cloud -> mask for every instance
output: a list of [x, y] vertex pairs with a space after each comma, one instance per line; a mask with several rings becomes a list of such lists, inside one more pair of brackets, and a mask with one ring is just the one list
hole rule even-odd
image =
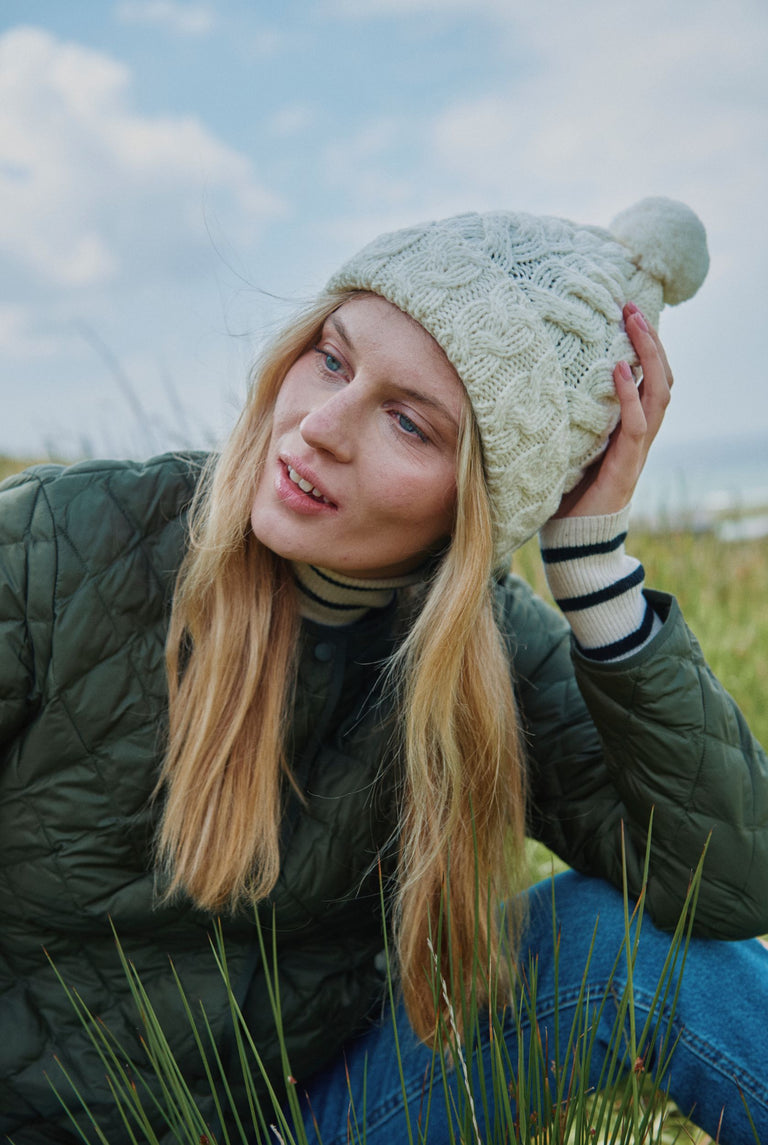
[[[768, 192], [768, 72], [763, 64], [768, 52], [768, 10], [762, 0], [647, 0], [641, 9], [626, 0], [543, 0], [538, 4], [514, 0], [326, 0], [334, 15], [360, 20], [372, 17], [432, 21], [440, 17], [466, 19], [494, 30], [494, 53], [488, 61], [488, 80], [468, 97], [460, 94], [437, 111], [419, 110], [400, 125], [403, 139], [415, 139], [422, 150], [422, 196], [442, 197], [441, 183], [465, 194], [467, 205], [579, 213], [596, 221], [646, 193], [666, 193], [689, 199], [716, 222], [735, 230], [727, 220], [735, 199], [749, 199], [755, 208]], [[382, 186], [388, 174], [381, 165]]]
[[736, 2], [726, 11], [720, 3], [682, 4], [673, 8], [650, 2], [638, 19], [637, 8], [586, 0], [578, 6], [556, 2], [518, 12], [512, 30], [529, 63], [525, 70], [491, 92], [452, 104], [434, 118], [431, 130], [431, 157], [440, 169], [500, 203], [546, 210], [588, 210], [596, 218], [647, 193], [669, 193], [711, 206], [723, 221], [737, 185], [766, 191], [768, 128], [764, 111], [768, 87], [763, 61], [768, 43], [768, 15], [749, 2]]
[[359, 20], [388, 16], [396, 17], [413, 16], [426, 13], [431, 16], [456, 13], [467, 13], [475, 15], [484, 11], [506, 13], [515, 6], [508, 0], [366, 0], [365, 4], [357, 0], [326, 0], [325, 9], [331, 15]]
[[[647, 195], [668, 195], [689, 202], [706, 223], [713, 267], [696, 303], [665, 316], [662, 334], [680, 381], [667, 421], [666, 435], [680, 440], [711, 432], [738, 432], [748, 415], [751, 424], [768, 425], [768, 398], [753, 378], [761, 360], [759, 321], [768, 251], [763, 215], [768, 192], [768, 69], [768, 10], [762, 0], [647, 0], [642, 7], [619, 0], [544, 0], [539, 4], [509, 0], [407, 0], [378, 0], [354, 5], [334, 0], [334, 14], [421, 21], [422, 30], [437, 25], [440, 14], [456, 23], [455, 34], [464, 32], [464, 19], [494, 32], [484, 76], [475, 76], [471, 87], [459, 81], [438, 107], [426, 100], [409, 114], [376, 117], [334, 140], [327, 159], [348, 209], [323, 227], [345, 254], [383, 230], [467, 210], [531, 210], [607, 225], [616, 212]], [[723, 378], [728, 379], [728, 402], [723, 404]]]
[[195, 274], [205, 240], [204, 218], [208, 209], [225, 213], [232, 238], [249, 242], [264, 221], [282, 213], [282, 202], [259, 181], [248, 158], [221, 142], [194, 116], [149, 116], [135, 111], [130, 70], [107, 54], [59, 40], [39, 28], [17, 27], [0, 36], [0, 258], [12, 264], [14, 279], [54, 287], [93, 287], [139, 270], [145, 278]]
[[504, 207], [569, 214], [603, 223], [617, 210], [646, 194], [667, 194], [689, 200], [711, 223], [737, 230], [738, 220], [732, 222], [734, 197], [749, 198], [755, 211], [768, 192], [768, 117], [768, 73], [763, 65], [768, 48], [768, 9], [756, 0], [683, 0], [672, 7], [664, 0], [647, 0], [642, 12], [623, 0], [545, 0], [540, 4], [511, 0], [393, 0], [373, 0], [367, 5], [328, 0], [336, 14], [366, 18], [374, 14], [428, 21], [437, 14], [468, 19], [493, 30], [493, 49], [487, 61], [487, 82], [473, 85], [471, 97], [459, 89], [436, 108], [427, 104], [388, 122], [395, 142], [382, 141], [382, 124], [375, 116], [363, 130], [358, 123], [347, 139], [334, 141], [332, 158], [366, 212], [390, 209], [395, 194], [415, 216], [438, 213], [447, 198], [461, 203], [459, 209]]
[[116, 17], [124, 23], [145, 24], [161, 27], [174, 34], [189, 36], [202, 36], [210, 32], [215, 24], [215, 15], [207, 5], [178, 3], [173, 0], [125, 0], [116, 7]]
[[306, 131], [311, 127], [315, 119], [315, 110], [309, 103], [295, 103], [285, 106], [275, 113], [267, 125], [270, 134], [279, 138], [288, 138]]
[[6, 359], [15, 358], [27, 359], [32, 358], [44, 358], [61, 352], [65, 338], [52, 336], [50, 332], [40, 328], [33, 314], [25, 307], [16, 304], [8, 305], [0, 305], [0, 350]]

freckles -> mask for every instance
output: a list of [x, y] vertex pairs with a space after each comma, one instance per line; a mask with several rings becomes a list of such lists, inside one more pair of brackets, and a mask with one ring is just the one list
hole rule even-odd
[[273, 412], [273, 430], [292, 424], [303, 416], [305, 411], [301, 412], [301, 404], [296, 397], [286, 394], [284, 387], [278, 395]]
[[389, 488], [388, 494], [380, 503], [382, 512], [386, 512], [395, 524], [402, 528], [412, 527], [419, 531], [440, 519], [444, 519], [446, 527], [451, 527], [455, 515], [456, 493], [454, 484], [450, 479], [447, 486], [440, 481], [428, 484], [423, 480], [414, 480], [398, 483], [390, 473], [389, 479], [383, 478]]
[[424, 483], [416, 479], [406, 480], [398, 477], [396, 473], [383, 469], [377, 477], [377, 485], [381, 495], [381, 502], [398, 516], [409, 517], [418, 514], [419, 508], [425, 504], [425, 492]]

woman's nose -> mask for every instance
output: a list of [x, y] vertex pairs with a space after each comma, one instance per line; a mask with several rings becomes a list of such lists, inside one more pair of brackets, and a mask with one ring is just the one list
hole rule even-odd
[[302, 437], [311, 447], [332, 454], [338, 461], [347, 462], [352, 460], [353, 452], [353, 436], [351, 430], [354, 423], [354, 416], [346, 398], [346, 390], [332, 396], [305, 415], [299, 426]]

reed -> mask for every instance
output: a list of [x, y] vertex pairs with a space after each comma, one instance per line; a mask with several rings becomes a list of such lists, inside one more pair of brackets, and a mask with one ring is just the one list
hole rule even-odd
[[[431, 967], [431, 989], [441, 1017], [429, 1075], [416, 1121], [406, 1114], [408, 1145], [419, 1145], [428, 1139], [431, 1110], [436, 1102], [445, 1103], [452, 1145], [670, 1145], [675, 1141], [708, 1142], [666, 1100], [665, 1075], [674, 1044], [655, 1024], [654, 1012], [674, 1013], [690, 935], [702, 865], [695, 873], [662, 970], [649, 1016], [642, 1024], [634, 1013], [633, 972], [644, 915], [644, 896], [634, 905], [624, 890], [624, 938], [613, 967], [623, 966], [625, 986], [612, 978], [600, 995], [589, 994], [587, 965], [564, 1056], [543, 1037], [537, 1014], [537, 962], [509, 970], [516, 985], [512, 1001], [494, 997], [495, 981], [488, 968], [491, 1002], [481, 1007], [475, 996], [463, 997], [457, 974], [446, 981], [438, 957]], [[316, 1124], [304, 1125], [290, 1062], [284, 1049], [281, 1068], [288, 1098], [279, 1096], [280, 1083], [268, 1076], [233, 994], [221, 930], [214, 930], [211, 956], [228, 994], [237, 1052], [234, 1068], [247, 1098], [237, 1106], [202, 1004], [194, 1010], [171, 966], [210, 1090], [206, 1097], [194, 1096], [164, 1034], [161, 1021], [142, 982], [140, 970], [129, 961], [115, 938], [142, 1032], [143, 1062], [133, 1062], [79, 995], [58, 978], [101, 1061], [107, 1085], [124, 1125], [119, 1140], [107, 1136], [72, 1082], [64, 1061], [58, 1063], [59, 1076], [49, 1078], [83, 1145], [158, 1145], [169, 1137], [183, 1145], [311, 1145], [323, 1142]], [[256, 919], [262, 960], [269, 969], [270, 999], [277, 1037], [284, 1048], [274, 929], [263, 930]], [[599, 1020], [613, 1014], [611, 1037], [596, 1092], [579, 1081], [589, 1075]], [[351, 1145], [366, 1145], [366, 1095], [349, 1095], [348, 1139]], [[434, 924], [435, 947], [452, 924], [448, 895]], [[643, 1060], [649, 1045], [655, 1044], [654, 1065], [641, 1075], [630, 1064]], [[391, 1014], [397, 1001], [394, 975], [386, 974]], [[405, 1080], [395, 1023], [395, 1050], [404, 1096]], [[511, 1023], [516, 1038], [504, 1038]]]

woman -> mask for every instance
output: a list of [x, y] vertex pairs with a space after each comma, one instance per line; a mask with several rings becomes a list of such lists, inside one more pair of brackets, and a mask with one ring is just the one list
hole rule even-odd
[[[629, 500], [668, 400], [671, 375], [652, 325], [663, 303], [689, 298], [707, 273], [704, 229], [687, 207], [648, 199], [615, 220], [612, 233], [524, 215], [463, 216], [381, 237], [343, 267], [315, 308], [275, 342], [228, 446], [201, 481], [195, 458], [41, 468], [8, 483], [2, 495], [2, 802], [2, 1021], [0, 1128], [18, 1144], [71, 1139], [44, 1074], [56, 1052], [110, 1140], [125, 1140], [95, 1057], [41, 955], [41, 947], [138, 1061], [134, 1015], [106, 921], [109, 916], [140, 972], [191, 1087], [203, 1103], [207, 1085], [166, 960], [170, 955], [190, 997], [202, 1000], [225, 1061], [231, 1050], [227, 999], [207, 948], [212, 916], [221, 913], [232, 985], [271, 1076], [282, 1073], [253, 913], [275, 932], [283, 1024], [292, 1070], [326, 1141], [346, 1140], [347, 1068], [359, 1101], [366, 1076], [369, 1142], [405, 1135], [389, 1020], [375, 1021], [383, 997], [380, 883], [394, 939], [409, 1094], [418, 1105], [439, 1013], [427, 978], [433, 951], [444, 974], [483, 999], [482, 967], [490, 966], [504, 998], [507, 943], [538, 953], [547, 995], [546, 906], [534, 891], [527, 920], [515, 907], [525, 823], [578, 870], [621, 884], [623, 844], [630, 892], [639, 895], [651, 810], [655, 810], [646, 906], [659, 927], [674, 926], [705, 842], [711, 837], [695, 922], [703, 937], [738, 939], [768, 930], [768, 765], [732, 701], [711, 676], [672, 599], [642, 590], [643, 569], [623, 551]], [[724, 1105], [722, 1140], [747, 1140], [739, 1086], [768, 1136], [759, 1006], [712, 1008], [711, 977], [749, 976], [765, 1000], [768, 968], [757, 943], [715, 944], [696, 941], [682, 996], [683, 1023], [693, 1023], [672, 1059], [672, 1094], [713, 1132]], [[599, 913], [604, 951], [592, 974], [612, 963], [623, 933], [623, 902], [606, 881], [567, 875], [556, 893], [565, 950], [574, 969]], [[574, 634], [516, 578], [498, 579], [515, 547], [540, 527], [550, 582]], [[659, 975], [669, 940], [645, 927], [638, 997]], [[445, 1115], [433, 1114], [430, 1141], [446, 1140]], [[499, 903], [519, 918], [502, 927]], [[190, 534], [184, 516], [197, 485]], [[451, 925], [437, 935], [447, 898]], [[167, 691], [161, 659], [167, 632]]]

